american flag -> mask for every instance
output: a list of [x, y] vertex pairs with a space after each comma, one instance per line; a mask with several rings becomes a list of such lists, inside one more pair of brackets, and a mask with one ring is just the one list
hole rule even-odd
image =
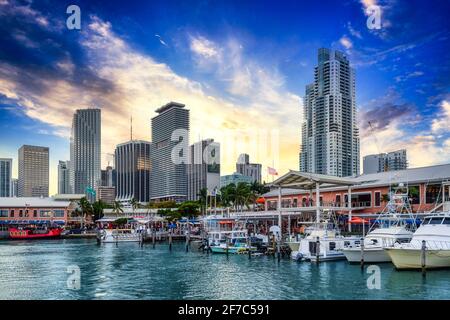
[[268, 174], [271, 175], [278, 175], [278, 174], [277, 170], [271, 167], [268, 167]]

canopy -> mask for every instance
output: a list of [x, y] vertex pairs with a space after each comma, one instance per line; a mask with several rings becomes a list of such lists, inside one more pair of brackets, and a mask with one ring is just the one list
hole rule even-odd
[[368, 220], [358, 217], [352, 217], [352, 219], [348, 221], [349, 223], [358, 224], [369, 224], [370, 222], [370, 220]]

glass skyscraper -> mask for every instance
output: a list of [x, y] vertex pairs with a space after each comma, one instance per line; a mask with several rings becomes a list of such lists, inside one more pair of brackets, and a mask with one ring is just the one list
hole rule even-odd
[[91, 191], [101, 184], [101, 110], [96, 108], [84, 109], [77, 110], [73, 117], [70, 145], [70, 180], [72, 193], [80, 194], [86, 194], [88, 198], [93, 201], [95, 198]]
[[11, 185], [12, 167], [12, 159], [8, 158], [0, 158], [0, 197], [11, 197], [12, 195]]
[[[170, 102], [155, 111], [159, 114], [151, 119], [152, 131], [152, 163], [151, 186], [151, 200], [156, 201], [173, 200], [180, 202], [187, 200], [187, 156], [189, 145], [189, 135], [172, 142], [172, 134], [182, 131], [189, 132], [189, 110], [185, 109], [185, 105], [174, 102]], [[185, 159], [180, 163], [174, 162], [172, 156], [172, 152], [176, 152], [175, 157]], [[185, 145], [181, 150], [178, 149], [180, 145]]]
[[119, 201], [129, 201], [134, 198], [141, 203], [146, 203], [150, 201], [150, 182], [151, 160], [151, 143], [146, 141], [134, 140], [121, 144], [117, 145], [115, 152], [116, 188], [116, 199]]

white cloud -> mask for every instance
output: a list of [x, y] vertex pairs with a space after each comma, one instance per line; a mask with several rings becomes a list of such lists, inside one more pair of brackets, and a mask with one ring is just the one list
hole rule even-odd
[[348, 37], [344, 36], [342, 37], [341, 37], [339, 41], [341, 45], [342, 45], [347, 49], [348, 49], [352, 48], [353, 44], [351, 40]]
[[436, 134], [439, 134], [445, 132], [449, 132], [450, 130], [450, 101], [446, 100], [443, 100], [441, 104], [441, 108], [442, 108], [441, 112], [437, 114], [437, 118], [432, 121], [432, 132]]

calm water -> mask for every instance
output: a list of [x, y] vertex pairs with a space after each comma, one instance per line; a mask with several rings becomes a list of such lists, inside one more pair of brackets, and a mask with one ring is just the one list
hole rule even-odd
[[[184, 252], [184, 244], [175, 245], [170, 253], [167, 244], [158, 244], [154, 250], [150, 243], [141, 248], [136, 243], [109, 244], [97, 245], [95, 240], [57, 240], [24, 242], [0, 241], [0, 299], [450, 299], [450, 271], [430, 271], [424, 281], [419, 271], [395, 271], [390, 263], [381, 265], [381, 290], [368, 290], [366, 282], [369, 275], [360, 271], [360, 266], [350, 265], [345, 261], [323, 263], [318, 266], [310, 263], [299, 263], [284, 259], [279, 263], [271, 257], [254, 257], [250, 260], [244, 255], [231, 256], [206, 254], [195, 252]], [[81, 271], [81, 289], [77, 291], [68, 289], [66, 283], [68, 277], [67, 266], [78, 265]]]

